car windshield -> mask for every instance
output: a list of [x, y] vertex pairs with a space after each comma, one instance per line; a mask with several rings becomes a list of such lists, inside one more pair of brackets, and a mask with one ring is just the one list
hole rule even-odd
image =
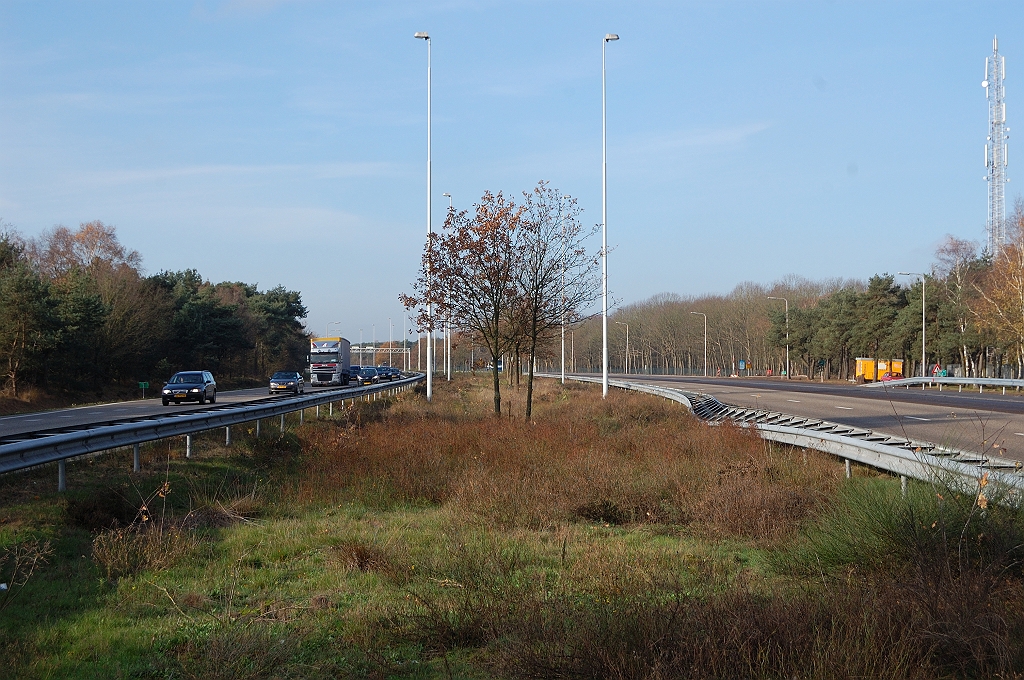
[[169, 380], [169, 384], [186, 384], [201, 383], [204, 381], [201, 373], [177, 373]]
[[317, 353], [311, 355], [311, 362], [315, 364], [326, 363], [338, 363], [338, 353]]
[[374, 375], [376, 374], [376, 370], [372, 368], [365, 368], [361, 369], [360, 374], [365, 375]]
[[296, 379], [296, 374], [293, 372], [276, 372], [271, 379], [274, 380], [292, 380]]

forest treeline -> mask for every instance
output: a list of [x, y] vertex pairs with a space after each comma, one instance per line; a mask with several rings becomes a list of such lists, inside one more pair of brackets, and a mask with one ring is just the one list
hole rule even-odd
[[299, 293], [279, 286], [262, 292], [253, 284], [237, 282], [209, 283], [195, 269], [144, 275], [140, 254], [121, 245], [112, 226], [90, 221], [73, 230], [59, 225], [34, 239], [26, 239], [13, 230], [0, 231], [0, 362], [4, 392], [16, 397], [28, 385], [49, 391], [96, 392], [146, 381], [156, 384], [179, 369], [212, 370], [219, 379], [263, 379], [277, 368], [301, 368], [308, 349], [308, 338], [300, 320], [307, 315]]
[[[729, 294], [688, 297], [664, 294], [617, 309], [611, 320], [629, 324], [629, 370], [636, 372], [703, 374], [704, 320], [700, 314], [707, 314], [708, 367], [710, 375], [738, 374], [741, 359], [747, 368], [743, 373], [780, 375], [785, 368], [786, 327], [785, 302], [768, 298], [788, 298], [791, 372], [815, 377], [852, 379], [855, 358], [905, 359], [904, 374], [921, 375], [922, 287], [920, 276], [906, 277], [884, 274], [871, 277], [867, 282], [847, 280], [811, 281], [793, 276], [769, 285], [743, 283]], [[926, 361], [930, 372], [936, 363], [952, 375], [1010, 377], [1024, 377], [1024, 208], [1019, 203], [1009, 223], [1012, 240], [994, 255], [982, 252], [976, 243], [947, 236], [937, 250], [930, 271], [924, 273]], [[601, 371], [601, 324], [598, 316], [573, 329], [566, 350], [578, 371]], [[609, 347], [611, 370], [619, 372], [625, 368], [625, 326], [609, 323]], [[549, 347], [546, 359], [550, 367], [559, 365], [559, 347]]]

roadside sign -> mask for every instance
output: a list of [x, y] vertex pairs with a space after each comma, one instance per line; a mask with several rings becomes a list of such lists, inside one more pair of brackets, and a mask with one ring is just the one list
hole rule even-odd
[[739, 369], [741, 370], [745, 370], [746, 368], [746, 361], [740, 358], [739, 363]]
[[150, 387], [150, 386], [149, 382], [139, 382], [138, 385], [140, 389], [146, 389]]

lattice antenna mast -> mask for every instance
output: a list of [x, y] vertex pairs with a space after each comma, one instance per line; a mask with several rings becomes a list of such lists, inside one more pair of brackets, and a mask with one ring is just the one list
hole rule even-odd
[[1006, 113], [1004, 81], [1005, 77], [1005, 58], [998, 54], [998, 41], [996, 36], [993, 40], [993, 53], [991, 57], [986, 58], [986, 74], [982, 85], [986, 90], [989, 113], [989, 133], [985, 147], [985, 158], [989, 195], [987, 231], [987, 247], [989, 254], [996, 255], [1007, 241], [1004, 184], [1010, 180], [1006, 177], [1008, 128], [1006, 124]]

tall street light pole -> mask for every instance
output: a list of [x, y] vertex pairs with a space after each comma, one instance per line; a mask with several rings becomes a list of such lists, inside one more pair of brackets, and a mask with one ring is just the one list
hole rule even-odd
[[691, 311], [690, 314], [699, 315], [703, 317], [704, 323], [704, 356], [703, 360], [704, 366], [704, 377], [708, 377], [707, 352], [707, 315], [704, 313]]
[[768, 296], [768, 299], [784, 301], [785, 305], [786, 327], [786, 376], [787, 380], [791, 379], [790, 362], [789, 328], [788, 299], [783, 297], [778, 297]]
[[329, 331], [331, 325], [340, 325], [343, 323], [340, 321], [331, 321], [333, 322], [328, 322], [328, 323], [325, 330], [325, 336], [329, 336], [330, 332]]
[[926, 350], [925, 337], [926, 328], [925, 283], [925, 274], [921, 273], [907, 272], [899, 272], [899, 275], [906, 276], [916, 276], [920, 277], [922, 285], [922, 352], [921, 356], [922, 372], [922, 378], [927, 378]]
[[624, 325], [626, 328], [625, 362], [624, 363], [625, 374], [628, 375], [629, 373], [629, 324], [624, 322], [614, 322], [618, 325]]
[[428, 32], [416, 32], [414, 38], [426, 40], [428, 56], [427, 85], [427, 198], [426, 202], [427, 220], [428, 270], [427, 274], [428, 296], [428, 312], [426, 358], [426, 395], [428, 402], [432, 400], [432, 382], [433, 366], [432, 337], [433, 333], [432, 322], [432, 305], [429, 288], [431, 279], [430, 260], [432, 233], [432, 208], [431, 199], [432, 195], [431, 156], [431, 41]]
[[618, 40], [620, 36], [609, 33], [603, 38], [602, 47], [602, 269], [602, 321], [603, 343], [602, 386], [602, 397], [606, 399], [608, 391], [608, 366], [609, 362], [608, 347], [608, 261], [607, 228], [607, 168], [606, 101], [606, 47], [608, 42]]

